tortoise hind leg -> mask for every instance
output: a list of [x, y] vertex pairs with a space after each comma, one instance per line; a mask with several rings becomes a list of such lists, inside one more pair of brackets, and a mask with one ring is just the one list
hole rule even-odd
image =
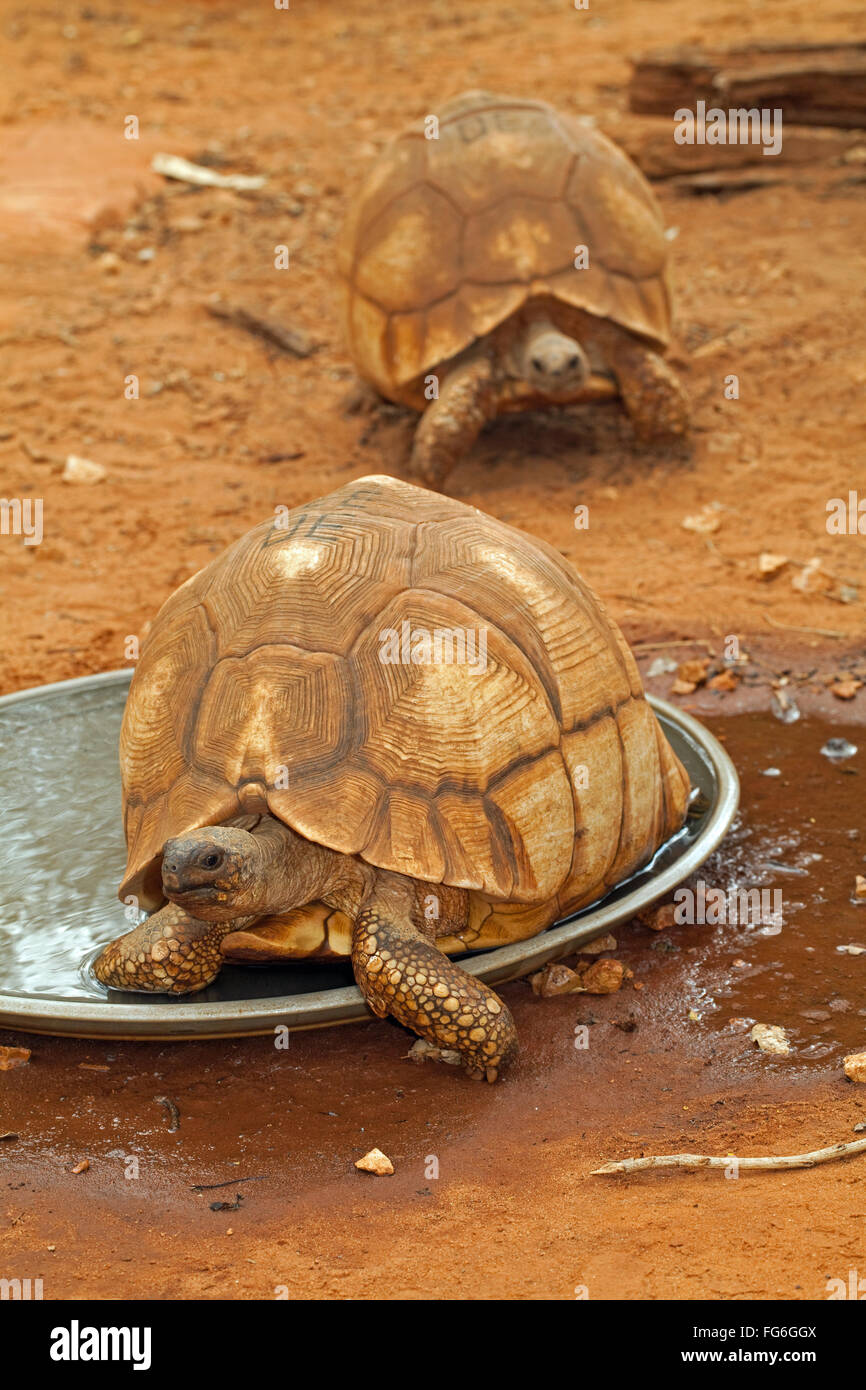
[[379, 1018], [391, 1013], [399, 1022], [441, 1048], [458, 1050], [471, 1077], [496, 1081], [500, 1069], [510, 1061], [517, 1049], [516, 1030], [509, 1010], [487, 985], [462, 970], [436, 947], [433, 930], [416, 925], [416, 890], [413, 881], [396, 874], [381, 872], [362, 904], [354, 926], [352, 959], [356, 980], [370, 1008]]

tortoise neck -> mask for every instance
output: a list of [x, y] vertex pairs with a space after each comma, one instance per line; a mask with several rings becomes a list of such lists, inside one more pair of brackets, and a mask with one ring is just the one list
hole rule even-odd
[[366, 890], [367, 880], [362, 866], [353, 858], [309, 841], [272, 815], [265, 815], [251, 831], [255, 844], [255, 871], [252, 882], [239, 907], [244, 913], [253, 912], [258, 916], [278, 914], [319, 901], [348, 910], [351, 903], [357, 905]]

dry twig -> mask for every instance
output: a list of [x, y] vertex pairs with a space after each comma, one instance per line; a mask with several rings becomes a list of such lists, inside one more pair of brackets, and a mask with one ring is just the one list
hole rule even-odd
[[209, 300], [204, 307], [211, 316], [227, 321], [247, 332], [260, 338], [283, 351], [300, 358], [306, 358], [316, 350], [316, 345], [303, 333], [295, 331], [277, 322], [265, 318], [239, 305], [232, 305], [220, 300]]
[[661, 1155], [610, 1161], [597, 1170], [593, 1170], [593, 1175], [603, 1175], [632, 1172], [655, 1168], [672, 1167], [694, 1169], [703, 1167], [726, 1168], [733, 1164], [739, 1169], [762, 1170], [779, 1170], [811, 1167], [862, 1152], [866, 1152], [866, 1139], [837, 1144], [827, 1148], [789, 1156], [749, 1157], [740, 1158], [730, 1155], [724, 1157], [687, 1154]]
[[775, 620], [768, 613], [764, 612], [763, 617], [772, 627], [782, 630], [799, 632], [822, 636], [835, 639], [844, 639], [845, 634], [839, 631], [807, 626], [792, 625]]

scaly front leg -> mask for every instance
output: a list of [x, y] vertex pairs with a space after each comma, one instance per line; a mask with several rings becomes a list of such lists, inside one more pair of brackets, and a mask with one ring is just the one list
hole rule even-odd
[[467, 360], [452, 369], [440, 384], [439, 396], [426, 409], [416, 431], [410, 466], [413, 473], [421, 483], [433, 488], [440, 488], [460, 457], [472, 446], [484, 425], [496, 416], [498, 405], [498, 388], [492, 362], [485, 354]]
[[204, 921], [193, 917], [177, 904], [169, 903], [137, 927], [109, 944], [94, 963], [94, 972], [102, 984], [118, 989], [171, 994], [186, 994], [201, 991], [216, 978], [224, 962], [220, 942], [228, 932], [239, 930], [255, 921], [256, 917], [242, 917], [220, 922]]
[[436, 947], [433, 936], [415, 924], [415, 888], [412, 881], [395, 874], [380, 872], [355, 921], [352, 959], [356, 980], [369, 1006], [377, 1016], [393, 1015], [398, 1021], [441, 1048], [458, 1050], [471, 1077], [493, 1082], [518, 1049], [515, 1026], [509, 1010], [490, 988], [455, 964]]
[[593, 325], [592, 332], [609, 368], [613, 373], [636, 435], [640, 440], [650, 442], [669, 442], [685, 438], [689, 429], [689, 411], [687, 397], [673, 368], [655, 351], [632, 334], [612, 323], [600, 322]]

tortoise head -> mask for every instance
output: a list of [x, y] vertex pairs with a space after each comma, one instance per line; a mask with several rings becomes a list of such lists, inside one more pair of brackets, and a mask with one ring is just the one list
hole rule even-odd
[[217, 826], [205, 828], [167, 841], [163, 849], [162, 883], [165, 896], [195, 917], [212, 921], [228, 920], [248, 912], [260, 886], [263, 856], [255, 837], [247, 831], [232, 827]]
[[570, 397], [584, 385], [590, 374], [590, 368], [586, 355], [578, 342], [557, 330], [552, 323], [545, 321], [531, 323], [523, 344], [523, 374], [528, 383], [541, 393], [553, 399]]

